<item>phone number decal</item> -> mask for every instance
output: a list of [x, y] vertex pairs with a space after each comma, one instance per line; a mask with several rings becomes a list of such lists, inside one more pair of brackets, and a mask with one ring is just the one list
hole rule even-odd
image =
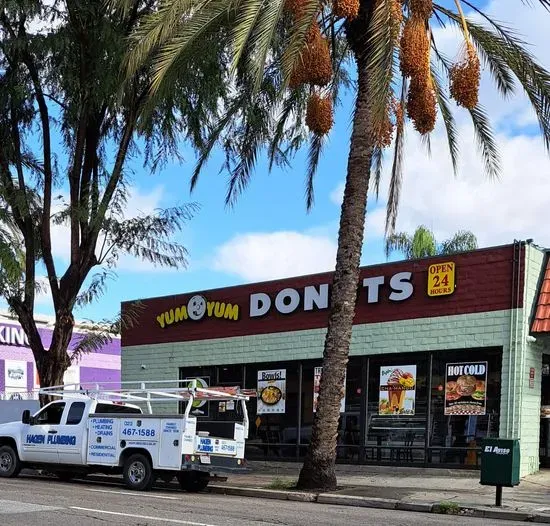
[[129, 436], [155, 437], [156, 433], [157, 432], [153, 429], [135, 428], [124, 428], [121, 433], [122, 435]]

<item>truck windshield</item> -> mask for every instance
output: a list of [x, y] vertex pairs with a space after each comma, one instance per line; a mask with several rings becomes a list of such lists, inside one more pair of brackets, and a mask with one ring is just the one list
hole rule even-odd
[[40, 411], [36, 416], [36, 423], [42, 425], [48, 424], [55, 425], [60, 424], [65, 405], [65, 402], [56, 402], [47, 406]]

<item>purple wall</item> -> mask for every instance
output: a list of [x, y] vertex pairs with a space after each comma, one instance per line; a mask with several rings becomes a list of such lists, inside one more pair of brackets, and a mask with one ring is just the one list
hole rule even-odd
[[98, 382], [121, 382], [121, 370], [111, 370], [107, 369], [95, 368], [81, 367], [80, 372], [80, 382], [83, 384]]
[[[96, 352], [83, 355], [75, 365], [79, 367], [80, 382], [120, 382], [121, 376], [120, 365], [120, 338], [112, 341]], [[0, 393], [6, 390], [6, 360], [26, 362], [27, 390], [30, 391], [34, 389], [34, 359], [30, 348], [19, 345], [13, 341], [8, 341], [8, 332], [1, 328], [20, 329], [20, 326], [15, 323], [6, 323], [0, 322], [0, 328], [2, 337], [0, 341]], [[40, 328], [39, 332], [45, 347], [49, 347], [52, 335], [52, 329]], [[69, 346], [69, 352], [74, 349], [83, 333], [75, 333]]]

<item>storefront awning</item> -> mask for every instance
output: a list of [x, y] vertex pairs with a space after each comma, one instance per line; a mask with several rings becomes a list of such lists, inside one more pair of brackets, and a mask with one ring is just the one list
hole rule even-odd
[[533, 333], [550, 333], [550, 258], [549, 256], [545, 273], [541, 286], [535, 315], [531, 329]]

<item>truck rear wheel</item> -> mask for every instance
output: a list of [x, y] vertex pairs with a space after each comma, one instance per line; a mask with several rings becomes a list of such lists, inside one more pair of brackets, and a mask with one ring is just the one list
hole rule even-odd
[[188, 492], [198, 492], [205, 489], [208, 485], [209, 481], [209, 475], [206, 473], [201, 473], [194, 471], [190, 471], [188, 472], [183, 472], [179, 473], [177, 477], [179, 482], [182, 489]]
[[18, 475], [21, 469], [21, 463], [18, 456], [16, 451], [9, 445], [0, 446], [0, 477], [7, 478], [14, 477]]
[[128, 488], [135, 490], [147, 491], [152, 487], [154, 480], [154, 476], [151, 463], [148, 457], [141, 453], [137, 453], [128, 457], [124, 463], [123, 470], [123, 478]]

